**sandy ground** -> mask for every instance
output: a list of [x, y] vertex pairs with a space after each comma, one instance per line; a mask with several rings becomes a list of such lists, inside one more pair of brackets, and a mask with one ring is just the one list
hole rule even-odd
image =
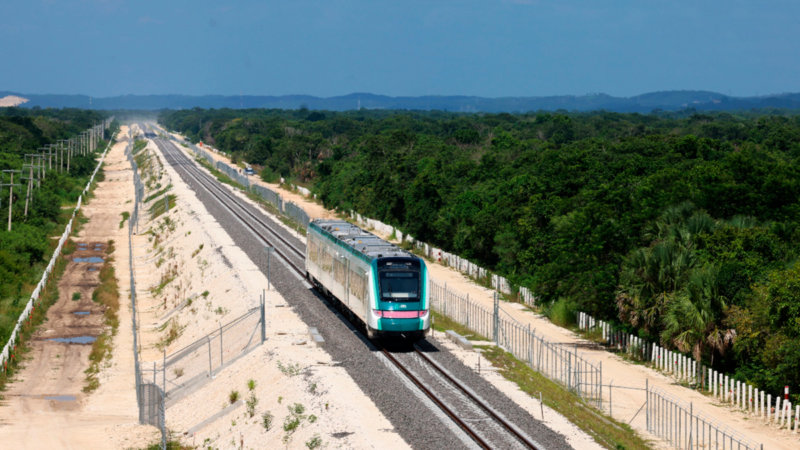
[[[647, 383], [687, 402], [691, 402], [696, 410], [700, 410], [731, 429], [769, 449], [797, 449], [800, 442], [800, 434], [795, 434], [766, 425], [762, 420], [756, 420], [743, 412], [733, 410], [709, 397], [679, 385], [673, 379], [640, 364], [634, 364], [614, 354], [601, 350], [583, 350], [588, 356], [603, 364], [603, 385], [616, 385], [643, 389]], [[438, 264], [428, 263], [433, 278], [462, 293], [469, 294], [469, 298], [490, 310], [492, 306], [492, 291], [477, 284], [456, 270]], [[553, 324], [543, 317], [517, 304], [502, 304], [503, 309], [521, 323], [528, 324], [539, 333], [557, 342], [572, 343], [588, 343], [572, 332]], [[632, 419], [645, 401], [644, 391], [613, 387], [613, 417], [626, 422]], [[277, 185], [268, 185], [251, 177], [251, 181], [267, 185], [285, 198], [295, 202], [305, 209], [311, 218], [336, 218], [334, 212], [325, 209], [317, 203], [298, 194], [286, 190]], [[639, 414], [630, 425], [646, 438], [658, 441], [656, 437], [646, 432], [646, 420], [644, 414]], [[604, 388], [604, 409], [609, 412], [609, 388]], [[523, 406], [529, 400], [520, 395], [511, 397]], [[215, 153], [214, 158], [228, 162], [227, 158]], [[499, 388], [503, 387], [491, 380]]]
[[15, 96], [7, 96], [0, 99], [0, 107], [13, 107], [27, 102], [30, 100], [21, 97]]
[[[216, 448], [238, 448], [243, 439], [245, 448], [273, 448], [306, 449], [306, 442], [318, 435], [328, 448], [379, 449], [385, 448], [400, 449], [409, 448], [377, 408], [352, 380], [325, 352], [309, 343], [307, 327], [275, 291], [266, 291], [267, 342], [220, 372], [214, 381], [168, 408], [166, 425], [188, 443], [211, 445]], [[155, 170], [162, 184], [172, 183], [178, 204], [168, 213], [150, 222], [143, 213], [138, 236], [133, 236], [143, 367], [152, 367], [152, 361], [161, 361], [167, 330], [174, 321], [181, 331], [179, 337], [164, 347], [168, 355], [195, 341], [256, 306], [267, 283], [265, 276], [233, 241], [172, 167], [159, 165]], [[235, 389], [245, 401], [252, 395], [259, 401], [251, 418], [243, 406], [213, 422], [192, 436], [184, 435], [190, 429], [230, 404], [228, 395]], [[282, 426], [289, 413], [288, 405], [303, 404], [305, 417], [296, 432], [287, 435]], [[267, 432], [261, 422], [265, 412], [274, 415], [272, 428]], [[146, 288], [157, 285], [172, 273], [177, 275], [158, 292]], [[173, 310], [187, 298], [206, 291], [209, 295], [196, 297], [191, 304]], [[283, 367], [294, 366], [300, 370], [296, 376], [279, 370], [279, 362]], [[251, 379], [257, 383], [252, 394], [246, 384]], [[134, 429], [129, 437], [136, 440]], [[147, 151], [154, 151], [152, 144]]]
[[[59, 301], [48, 312], [48, 320], [34, 339], [32, 357], [15, 382], [11, 384], [7, 396], [8, 401], [0, 410], [0, 442], [14, 443], [13, 448], [30, 449], [113, 449], [116, 429], [133, 427], [138, 417], [133, 378], [132, 332], [129, 327], [121, 326], [114, 342], [113, 356], [104, 366], [99, 374], [100, 386], [94, 393], [88, 395], [81, 392], [86, 383], [84, 371], [88, 366], [89, 345], [59, 343], [45, 340], [58, 337], [95, 336], [102, 330], [101, 308], [91, 301], [91, 292], [98, 282], [98, 271], [90, 271], [89, 267], [98, 268], [100, 264], [70, 262], [64, 276], [59, 283]], [[87, 244], [84, 251], [81, 245], [71, 257], [103, 256], [109, 239], [116, 240], [115, 267], [117, 274], [128, 268], [122, 266], [127, 260], [127, 246], [120, 245], [126, 233], [119, 229], [120, 213], [130, 207], [124, 203], [132, 196], [131, 171], [123, 169], [128, 165], [123, 155], [125, 143], [119, 143], [110, 150], [106, 160], [106, 181], [99, 183], [93, 199], [83, 207], [83, 212], [90, 220], [74, 241]], [[121, 324], [130, 323], [130, 311], [125, 306], [126, 295], [122, 293], [120, 315]], [[73, 292], [81, 292], [81, 301], [72, 301]], [[87, 316], [74, 315], [75, 311], [92, 312]]]

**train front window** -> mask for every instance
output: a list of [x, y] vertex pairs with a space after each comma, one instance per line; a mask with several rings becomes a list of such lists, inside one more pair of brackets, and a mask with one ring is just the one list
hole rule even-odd
[[379, 271], [381, 295], [382, 301], [401, 301], [405, 302], [410, 301], [419, 301], [420, 293], [420, 276], [419, 271], [392, 270], [390, 271]]

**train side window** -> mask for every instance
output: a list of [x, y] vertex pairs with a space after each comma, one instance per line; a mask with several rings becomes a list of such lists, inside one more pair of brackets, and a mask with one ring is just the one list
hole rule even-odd
[[342, 286], [345, 286], [346, 282], [346, 267], [343, 261], [337, 258], [333, 260], [333, 273], [335, 281]]
[[333, 261], [332, 255], [329, 249], [324, 246], [321, 250], [320, 260], [320, 264], [323, 271], [329, 274], [333, 273], [332, 272], [332, 259]]
[[366, 300], [367, 295], [366, 294], [367, 289], [366, 282], [366, 278], [358, 273], [354, 270], [350, 270], [350, 293], [355, 297], [361, 300], [362, 302]]
[[315, 263], [316, 265], [319, 261], [319, 248], [317, 244], [313, 241], [309, 239], [309, 254], [311, 261]]

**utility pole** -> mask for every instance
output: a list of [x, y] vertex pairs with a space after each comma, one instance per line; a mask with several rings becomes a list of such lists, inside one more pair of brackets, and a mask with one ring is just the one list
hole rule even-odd
[[[8, 230], [10, 233], [11, 229], [13, 198], [14, 176], [15, 172], [21, 174], [21, 170], [3, 170], [3, 173], [10, 173], [10, 183], [6, 184], [0, 184], [0, 188], [1, 187], [9, 186], [9, 196], [8, 205], [9, 209], [8, 220]], [[21, 187], [18, 183], [16, 186]]]
[[61, 150], [61, 156], [62, 154], [61, 161], [61, 165], [60, 165], [62, 172], [64, 168], [63, 165], [63, 159], [64, 153], [68, 153], [68, 145], [69, 141], [67, 140], [59, 140], [58, 142]]
[[47, 157], [46, 152], [46, 148], [38, 148], [37, 151], [39, 151], [42, 156], [42, 160], [43, 164], [42, 169], [42, 177], [43, 179], [46, 175], [46, 166], [44, 163], [44, 158]]
[[[42, 162], [41, 155], [27, 153], [25, 156], [25, 162], [22, 167], [23, 174], [25, 171], [25, 167], [28, 167], [28, 191], [25, 197], [25, 217], [28, 217], [28, 204], [33, 196], [33, 180], [36, 180], [37, 188], [39, 184], [39, 165]], [[33, 168], [36, 167], [36, 177], [34, 177]], [[29, 157], [31, 162], [27, 162]]]
[[[29, 173], [27, 178], [21, 176], [21, 180], [27, 180], [27, 187], [25, 205], [25, 210], [24, 214], [26, 218], [28, 214], [29, 204], [32, 195], [34, 175], [33, 169], [34, 167], [33, 158], [31, 158], [31, 163], [23, 165], [23, 173], [26, 166], [28, 167]], [[33, 155], [25, 155], [26, 160], [28, 156], [35, 156]]]

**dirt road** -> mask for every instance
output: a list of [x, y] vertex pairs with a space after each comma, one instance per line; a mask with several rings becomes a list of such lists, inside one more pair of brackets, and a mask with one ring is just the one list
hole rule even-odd
[[[92, 394], [83, 393], [91, 348], [88, 342], [103, 330], [102, 306], [92, 301], [92, 292], [99, 282], [99, 271], [109, 240], [116, 240], [115, 263], [117, 274], [127, 272], [126, 228], [120, 229], [121, 212], [130, 208], [126, 201], [133, 197], [131, 178], [132, 173], [123, 154], [125, 143], [119, 143], [110, 150], [106, 160], [105, 181], [98, 183], [94, 197], [82, 210], [89, 221], [74, 240], [79, 247], [67, 257], [70, 261], [58, 286], [60, 299], [48, 310], [47, 321], [31, 341], [32, 350], [24, 368], [5, 394], [6, 400], [0, 409], [0, 444], [13, 443], [14, 449], [94, 449], [125, 448], [127, 443], [117, 441], [115, 429], [136, 427], [138, 418], [133, 376], [132, 336], [130, 329], [130, 310], [126, 292], [121, 292], [120, 329], [115, 339], [112, 359], [104, 364], [99, 375], [100, 387]], [[52, 339], [68, 340], [61, 343]]]

